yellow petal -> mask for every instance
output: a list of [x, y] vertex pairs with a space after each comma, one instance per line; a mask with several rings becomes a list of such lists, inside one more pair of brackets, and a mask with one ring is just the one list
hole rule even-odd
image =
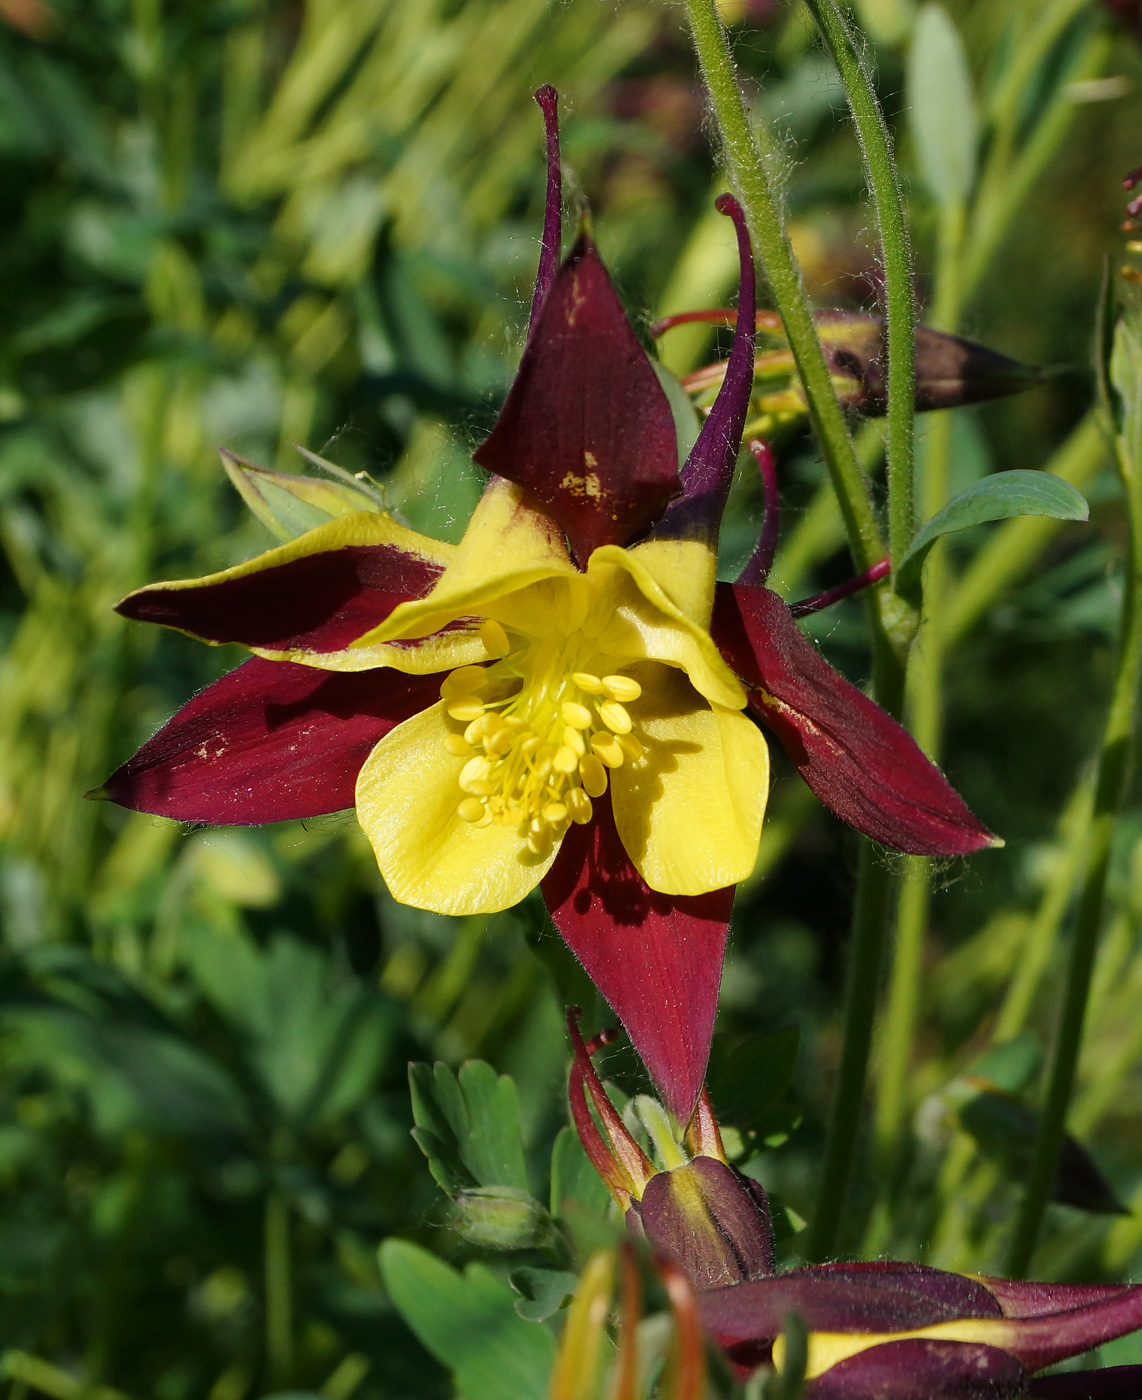
[[468, 796], [459, 786], [459, 777], [468, 760], [450, 753], [445, 743], [450, 728], [439, 703], [395, 727], [374, 749], [358, 776], [356, 791], [357, 817], [373, 847], [382, 876], [396, 900], [419, 908], [455, 915], [500, 911], [516, 904], [535, 887], [551, 865], [558, 850], [558, 842], [541, 859], [530, 853], [516, 828], [495, 823], [480, 827], [462, 819], [457, 809]]
[[650, 539], [627, 552], [639, 569], [671, 602], [678, 611], [703, 630], [708, 629], [712, 612], [717, 573], [717, 553], [702, 541], [679, 539]]
[[696, 689], [711, 702], [734, 709], [744, 708], [746, 697], [743, 687], [724, 660], [705, 627], [697, 624], [674, 603], [639, 557], [638, 551], [606, 546], [594, 551], [588, 562], [588, 575], [591, 585], [590, 610], [582, 629], [594, 636], [600, 652], [611, 657], [657, 660], [686, 671]]
[[651, 888], [673, 895], [695, 895], [734, 884], [748, 876], [754, 867], [769, 788], [769, 763], [766, 742], [753, 722], [737, 711], [706, 703], [676, 670], [643, 664], [634, 671], [644, 688], [635, 713], [645, 749], [641, 760], [612, 770], [611, 779], [616, 827], [630, 858]]
[[487, 486], [451, 563], [427, 597], [399, 605], [387, 620], [354, 644], [360, 649], [400, 639], [428, 637], [458, 618], [479, 614], [536, 636], [550, 630], [552, 617], [559, 617], [563, 626], [570, 628], [585, 605], [584, 581], [569, 559], [562, 532], [525, 491], [498, 477]]

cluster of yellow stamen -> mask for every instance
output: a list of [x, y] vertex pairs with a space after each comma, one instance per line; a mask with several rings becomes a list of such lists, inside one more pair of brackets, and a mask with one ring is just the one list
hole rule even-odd
[[558, 633], [513, 645], [501, 623], [487, 618], [479, 631], [492, 665], [466, 665], [451, 672], [440, 686], [448, 717], [463, 727], [447, 735], [448, 751], [467, 760], [458, 777], [464, 796], [457, 808], [460, 818], [479, 827], [497, 823], [516, 826], [532, 853], [543, 857], [571, 823], [587, 824], [593, 815], [592, 800], [607, 792], [607, 770], [641, 759], [643, 749], [626, 706], [641, 695], [640, 684], [628, 676], [573, 669], [583, 652], [583, 640]]

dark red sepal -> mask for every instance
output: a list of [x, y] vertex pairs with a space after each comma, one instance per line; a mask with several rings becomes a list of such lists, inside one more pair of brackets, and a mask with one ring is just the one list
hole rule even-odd
[[719, 584], [711, 630], [724, 657], [750, 689], [749, 708], [773, 730], [810, 788], [837, 816], [870, 838], [907, 853], [937, 856], [965, 855], [997, 843], [902, 727], [832, 668], [800, 632], [785, 602], [768, 589]]
[[557, 272], [530, 333], [519, 371], [491, 435], [473, 454], [477, 463], [531, 491], [566, 532], [576, 560], [583, 565], [593, 550], [603, 544], [623, 544], [652, 525], [679, 488], [676, 437], [670, 406], [647, 356], [626, 317], [612, 283], [590, 238], [583, 234]]
[[301, 665], [252, 658], [198, 694], [108, 780], [99, 794], [129, 808], [183, 821], [227, 825], [248, 825], [314, 816], [353, 807], [356, 776], [375, 744], [395, 725], [437, 700], [439, 676], [408, 676], [387, 669], [345, 674], [329, 673]]
[[788, 1313], [796, 1311], [810, 1331], [883, 1333], [918, 1329], [957, 1319], [1001, 1317], [999, 1304], [981, 1283], [961, 1275], [906, 1262], [876, 1261], [804, 1267], [768, 1278], [712, 1290], [701, 1297], [705, 1325], [718, 1342], [740, 1360], [751, 1347], [752, 1365], [765, 1361]]
[[682, 1124], [688, 1122], [700, 1092], [709, 1054], [733, 893], [733, 887], [694, 897], [672, 897], [650, 890], [632, 864], [616, 832], [609, 795], [595, 801], [595, 818], [587, 825], [570, 827], [556, 862], [542, 883], [543, 897], [559, 932], [618, 1016], [669, 1107]]
[[924, 1339], [912, 1339], [881, 1344], [839, 1362], [806, 1384], [802, 1393], [806, 1400], [909, 1400], [1014, 1400], [1026, 1394], [1026, 1373], [1018, 1359], [1002, 1349], [982, 1344]]
[[392, 544], [350, 546], [316, 553], [216, 583], [177, 588], [157, 584], [129, 595], [115, 607], [123, 617], [177, 628], [214, 643], [232, 642], [272, 650], [304, 649], [318, 652], [339, 650], [384, 621], [397, 604], [427, 594], [441, 574], [442, 567]]

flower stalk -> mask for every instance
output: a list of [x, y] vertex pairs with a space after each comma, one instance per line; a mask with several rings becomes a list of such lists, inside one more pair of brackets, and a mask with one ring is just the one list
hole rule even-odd
[[867, 569], [883, 555], [884, 547], [853, 446], [814, 325], [809, 303], [766, 169], [776, 159], [777, 145], [766, 125], [748, 113], [738, 84], [724, 28], [713, 0], [685, 0], [696, 50], [722, 140], [728, 171], [739, 193], [751, 236], [780, 311], [809, 404], [810, 413], [840, 505], [857, 567]]

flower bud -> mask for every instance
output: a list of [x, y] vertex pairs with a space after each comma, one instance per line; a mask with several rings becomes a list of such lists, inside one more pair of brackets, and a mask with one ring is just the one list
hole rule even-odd
[[650, 1244], [677, 1263], [698, 1290], [746, 1282], [771, 1275], [774, 1267], [774, 1237], [766, 1197], [760, 1185], [713, 1157], [698, 1156], [683, 1165], [657, 1174], [648, 1182], [640, 1200], [631, 1206]]
[[450, 1225], [468, 1243], [482, 1248], [505, 1251], [539, 1247], [550, 1241], [552, 1225], [549, 1215], [542, 1205], [525, 1191], [505, 1186], [492, 1186], [460, 1190], [454, 1197]]

